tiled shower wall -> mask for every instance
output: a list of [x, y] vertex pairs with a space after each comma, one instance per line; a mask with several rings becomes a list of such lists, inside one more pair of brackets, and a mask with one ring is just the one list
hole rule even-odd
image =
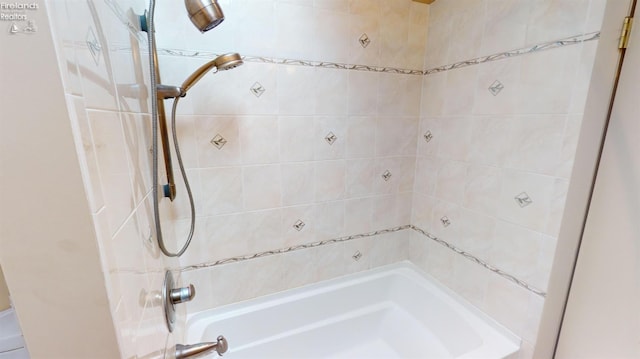
[[[228, 20], [203, 36], [189, 23], [180, 2], [161, 2], [157, 7], [157, 33], [163, 83], [177, 85], [216, 53], [236, 51], [248, 57], [243, 67], [205, 76], [180, 103], [177, 127], [196, 200], [197, 228], [193, 246], [179, 262], [164, 260], [151, 240], [149, 105], [144, 86], [147, 74], [146, 40], [127, 30], [147, 5], [145, 1], [50, 1], [61, 65], [87, 186], [104, 260], [112, 308], [120, 336], [123, 357], [153, 357], [167, 338], [161, 312], [151, 295], [160, 287], [164, 267], [187, 267], [182, 277], [198, 286], [198, 299], [189, 305], [192, 311], [409, 258], [524, 338], [526, 349], [533, 344], [568, 181], [596, 40], [469, 66], [437, 67], [488, 55], [524, 48], [599, 30], [602, 1], [438, 1], [430, 7], [405, 0], [314, 1], [220, 0]], [[164, 235], [180, 242], [187, 230], [186, 194], [181, 186], [175, 206], [165, 202]], [[211, 267], [218, 260], [283, 249], [312, 248]], [[427, 231], [441, 242], [426, 238]]]
[[[228, 19], [218, 28], [202, 36], [192, 27], [180, 2], [158, 3], [156, 18], [163, 84], [180, 84], [191, 72], [220, 52], [237, 51], [256, 58], [234, 71], [208, 75], [180, 102], [178, 122], [180, 144], [195, 193], [198, 218], [196, 238], [180, 265], [193, 265], [218, 259], [293, 246], [309, 246], [315, 248], [244, 262], [238, 267], [221, 266], [184, 273], [184, 278], [196, 284], [199, 294], [191, 309], [213, 305], [208, 298], [221, 299], [217, 304], [263, 294], [407, 258], [408, 237], [399, 225], [409, 224], [422, 77], [404, 69], [420, 69], [425, 47], [428, 7], [408, 1], [221, 1]], [[168, 347], [180, 337], [167, 335], [162, 312], [155, 299], [165, 268], [178, 268], [178, 262], [161, 257], [153, 238], [150, 168], [150, 102], [148, 98], [148, 62], [144, 34], [137, 32], [136, 14], [143, 14], [147, 1], [48, 1], [48, 5], [89, 201], [92, 208], [123, 358], [161, 356], [165, 341]], [[163, 199], [163, 230], [171, 248], [186, 235], [185, 190], [179, 186], [179, 197], [173, 206]], [[283, 277], [277, 285], [237, 287], [237, 280], [244, 274], [243, 280], [261, 284], [261, 278]], [[229, 282], [208, 279], [230, 269]], [[355, 64], [364, 71], [348, 71], [338, 64]], [[219, 283], [236, 288], [221, 297]], [[300, 65], [274, 64], [290, 60], [306, 60]]]
[[[151, 145], [150, 102], [148, 96], [148, 58], [145, 39], [128, 31], [129, 24], [135, 24], [135, 13], [142, 13], [147, 5], [145, 0], [117, 1], [88, 0], [84, 1], [48, 1], [47, 5], [70, 115], [86, 189], [100, 247], [112, 314], [118, 335], [122, 358], [155, 358], [163, 356], [165, 343], [175, 341], [168, 334], [161, 309], [154, 297], [162, 286], [165, 268], [178, 266], [178, 262], [161, 256], [152, 237], [151, 161], [149, 149]], [[172, 232], [171, 222], [165, 221], [165, 231]], [[130, 50], [120, 51], [124, 46]]]
[[523, 338], [524, 356], [530, 351], [535, 340], [560, 224], [596, 48], [605, 1], [488, 1], [438, 1], [431, 6], [425, 66], [428, 73], [424, 78], [413, 205], [412, 224], [430, 234], [436, 241], [417, 231], [411, 239], [410, 259]]
[[[246, 57], [244, 65], [229, 71], [208, 74], [179, 102], [177, 123], [181, 145], [196, 200], [197, 226], [192, 248], [179, 260], [188, 269], [183, 275], [201, 289], [202, 300], [189, 303], [192, 311], [284, 289], [407, 258], [408, 231], [400, 231], [316, 247], [314, 243], [393, 228], [410, 223], [422, 76], [420, 76], [427, 36], [428, 6], [410, 1], [263, 1], [220, 1], [227, 19], [218, 27], [202, 35], [179, 15], [184, 4], [164, 4], [158, 7], [157, 30], [163, 83], [180, 84], [190, 73], [217, 54], [237, 51]], [[224, 266], [206, 266], [230, 258], [295, 247], [311, 245], [315, 248]], [[186, 234], [189, 214], [183, 189], [179, 187], [182, 197], [177, 200], [178, 231]], [[237, 287], [238, 281], [255, 284]], [[346, 69], [358, 65], [359, 71]]]

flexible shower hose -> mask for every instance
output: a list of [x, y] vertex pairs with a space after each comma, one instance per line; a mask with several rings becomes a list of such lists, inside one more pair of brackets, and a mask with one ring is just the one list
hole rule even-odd
[[149, 9], [147, 16], [147, 35], [149, 51], [152, 115], [152, 178], [152, 190], [154, 217], [156, 236], [159, 247], [163, 254], [169, 257], [179, 257], [186, 251], [190, 244], [193, 237], [195, 225], [195, 210], [194, 201], [182, 159], [178, 143], [175, 119], [179, 97], [174, 98], [171, 117], [171, 124], [174, 147], [179, 166], [189, 199], [190, 204], [191, 216], [190, 232], [185, 243], [178, 252], [171, 252], [166, 248], [163, 237], [160, 219], [158, 187], [159, 178], [158, 163], [158, 100], [157, 96], [156, 59], [156, 51], [154, 22], [155, 0], [150, 0]]

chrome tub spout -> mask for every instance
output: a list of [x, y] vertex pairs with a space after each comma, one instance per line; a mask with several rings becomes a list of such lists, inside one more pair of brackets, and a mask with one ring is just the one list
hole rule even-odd
[[212, 351], [216, 351], [218, 354], [220, 356], [228, 350], [228, 344], [226, 340], [223, 336], [218, 336], [217, 341], [215, 342], [208, 342], [189, 345], [185, 345], [179, 344], [176, 345], [175, 358], [180, 359], [194, 358], [202, 354], [210, 353], [208, 352]]

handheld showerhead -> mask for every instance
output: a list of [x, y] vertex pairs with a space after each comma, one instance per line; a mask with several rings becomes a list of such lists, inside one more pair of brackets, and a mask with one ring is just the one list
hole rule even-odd
[[192, 22], [202, 33], [212, 29], [220, 24], [224, 19], [224, 15], [216, 0], [185, 0], [185, 6]]
[[238, 53], [228, 53], [219, 56], [213, 60], [218, 71], [222, 71], [229, 70], [233, 69], [243, 64], [243, 61], [241, 57]]
[[238, 53], [227, 53], [219, 56], [205, 64], [196, 70], [185, 80], [181, 86], [182, 96], [186, 95], [186, 92], [198, 82], [207, 72], [213, 68], [216, 68], [216, 72], [219, 71], [229, 70], [237, 67], [243, 64], [243, 61], [241, 57]]

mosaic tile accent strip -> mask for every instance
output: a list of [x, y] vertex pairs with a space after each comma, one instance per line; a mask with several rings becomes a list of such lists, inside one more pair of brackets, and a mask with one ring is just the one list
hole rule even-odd
[[428, 129], [423, 135], [424, 140], [428, 143], [433, 139], [433, 134]]
[[302, 220], [298, 220], [294, 223], [293, 227], [295, 230], [300, 231], [304, 228], [305, 224]]
[[316, 247], [331, 244], [344, 242], [357, 239], [370, 237], [410, 229], [411, 225], [400, 226], [371, 232], [364, 233], [343, 237], [304, 244], [268, 251], [242, 256], [227, 258], [208, 263], [198, 264], [184, 267], [179, 270], [182, 272], [221, 265], [231, 263], [239, 262], [267, 256], [291, 252], [293, 251]]
[[360, 251], [356, 251], [354, 255], [352, 257], [355, 261], [359, 261], [362, 257], [363, 256], [361, 252]]
[[331, 145], [337, 140], [337, 136], [332, 132], [329, 132], [325, 137], [326, 142], [330, 145]]
[[290, 59], [269, 58], [265, 57], [243, 56], [243, 60], [247, 62], [265, 63], [285, 65], [290, 65], [333, 69], [352, 70], [387, 73], [413, 75], [424, 75], [422, 70], [405, 69], [389, 67], [384, 67], [363, 65], [338, 63], [319, 61], [314, 61]]
[[222, 149], [227, 142], [227, 140], [219, 134], [215, 134], [217, 135], [209, 142], [217, 148], [220, 149]]
[[491, 265], [469, 253], [466, 252], [458, 248], [443, 240], [436, 237], [420, 228], [410, 224], [410, 228], [417, 232], [438, 243], [474, 262], [495, 273], [523, 288], [542, 297], [546, 297], [546, 292], [534, 287], [510, 274]]
[[[386, 73], [412, 75], [424, 75], [424, 71], [420, 70], [389, 67], [373, 66], [353, 64], [336, 63], [332, 62], [276, 58], [256, 56], [242, 56], [243, 61], [247, 62], [272, 64], [281, 65], [289, 65], [322, 68], [348, 70], [364, 71]], [[213, 59], [220, 54], [211, 52], [193, 51], [174, 49], [157, 49], [159, 54], [164, 55], [190, 57], [208, 59]]]
[[533, 201], [526, 192], [523, 192], [514, 197], [515, 201], [517, 202], [519, 206], [523, 208], [528, 206], [533, 203]]
[[259, 98], [266, 90], [258, 81], [251, 86], [250, 91], [253, 94], [257, 97]]
[[[498, 275], [531, 292], [542, 297], [547, 297], [545, 292], [488, 263], [462, 250], [414, 225], [404, 225], [396, 227], [365, 233], [332, 239], [320, 241], [252, 254], [218, 260], [213, 262], [197, 264], [180, 268], [179, 270], [183, 272], [216, 266], [231, 263], [239, 262], [267, 256], [281, 254], [299, 250], [348, 241], [356, 239], [369, 237], [411, 229], [436, 242], [493, 272]], [[351, 257], [357, 260], [355, 257], [361, 252], [358, 251]]]
[[600, 32], [593, 32], [591, 33], [574, 36], [554, 41], [538, 44], [533, 46], [495, 54], [480, 57], [434, 68], [423, 71], [424, 75], [428, 75], [432, 74], [469, 66], [481, 64], [486, 62], [495, 61], [507, 58], [524, 55], [536, 52], [553, 49], [599, 39], [600, 37]]
[[489, 90], [493, 96], [497, 96], [504, 88], [504, 86], [500, 81], [496, 80], [490, 85]]
[[86, 43], [89, 50], [96, 64], [99, 65], [102, 48], [98, 40], [97, 39], [93, 28], [89, 27], [86, 37]]
[[364, 48], [366, 48], [371, 42], [371, 41], [366, 33], [363, 33], [361, 37], [360, 37], [358, 41], [359, 41], [360, 45]]
[[[554, 41], [537, 44], [529, 47], [493, 54], [425, 70], [409, 69], [351, 64], [304, 60], [275, 58], [255, 56], [242, 56], [243, 60], [247, 62], [302, 66], [335, 69], [390, 73], [396, 74], [417, 75], [428, 75], [464, 67], [481, 64], [486, 62], [495, 61], [511, 57], [524, 55], [540, 51], [549, 50], [596, 40], [600, 38], [600, 32], [594, 32], [585, 34], [573, 36]], [[191, 57], [210, 59], [216, 58], [219, 54], [211, 52], [197, 51], [191, 51], [176, 49], [157, 49], [158, 53], [164, 55]], [[132, 50], [124, 47], [118, 50]]]

